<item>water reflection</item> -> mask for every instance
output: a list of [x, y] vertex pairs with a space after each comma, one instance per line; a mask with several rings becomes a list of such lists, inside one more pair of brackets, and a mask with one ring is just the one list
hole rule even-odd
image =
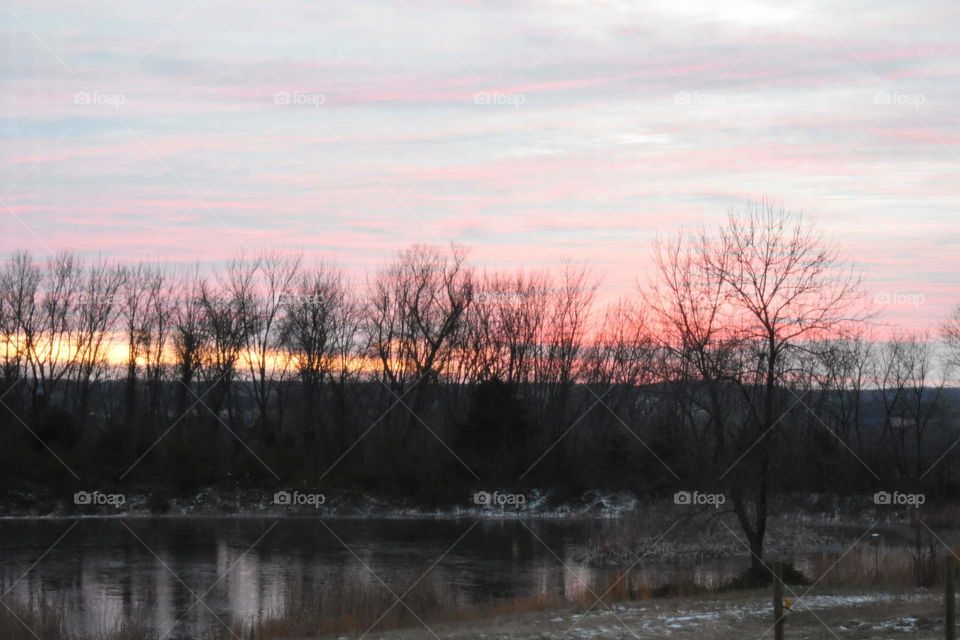
[[[187, 519], [143, 518], [123, 520], [82, 519], [57, 545], [50, 547], [73, 523], [67, 520], [0, 520], [0, 591], [12, 590], [8, 598], [44, 598], [64, 611], [70, 629], [92, 633], [129, 619], [146, 620], [159, 634], [170, 630], [167, 638], [192, 637], [221, 626], [253, 621], [281, 612], [292, 593], [310, 593], [326, 585], [376, 585], [414, 580], [442, 557], [430, 574], [462, 605], [498, 599], [547, 595], [574, 599], [589, 589], [600, 592], [617, 572], [572, 562], [577, 546], [613, 526], [607, 521], [480, 522], [456, 547], [449, 548], [473, 522], [465, 521], [368, 521], [293, 519], [278, 521], [255, 518]], [[652, 588], [667, 583], [693, 582], [713, 589], [744, 569], [744, 559], [705, 560], [687, 565], [643, 562], [632, 570], [630, 589]]]

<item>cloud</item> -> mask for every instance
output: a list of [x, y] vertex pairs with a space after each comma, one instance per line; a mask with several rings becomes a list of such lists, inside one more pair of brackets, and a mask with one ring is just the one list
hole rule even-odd
[[566, 255], [603, 265], [608, 296], [624, 294], [648, 266], [649, 242], [654, 235], [716, 219], [730, 207], [765, 195], [809, 212], [865, 265], [876, 288], [923, 288], [930, 302], [922, 311], [890, 309], [891, 319], [930, 326], [960, 294], [947, 274], [959, 265], [950, 240], [960, 197], [954, 188], [958, 162], [956, 5], [938, 1], [876, 6], [808, 0], [777, 5], [738, 0], [707, 9], [677, 2], [453, 3], [428, 0], [415, 6], [366, 0], [335, 4], [288, 0], [271, 4], [185, 1], [132, 7], [127, 3], [14, 2], [1, 31], [9, 54], [1, 60], [0, 194], [6, 189], [0, 250], [69, 246], [131, 260], [148, 250], [179, 259], [219, 260], [243, 245], [278, 244], [328, 254], [356, 270], [408, 242], [453, 240], [475, 245], [474, 256], [517, 266], [534, 259], [552, 265]]

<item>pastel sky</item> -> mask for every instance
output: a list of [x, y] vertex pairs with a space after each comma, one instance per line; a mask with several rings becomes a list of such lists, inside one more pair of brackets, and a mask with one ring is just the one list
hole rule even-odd
[[948, 0], [899, 2], [677, 2], [351, 0], [347, 2], [186, 0], [155, 2], [16, 0], [0, 3], [0, 254], [23, 247], [41, 254], [65, 247], [126, 260], [149, 258], [215, 263], [243, 248], [288, 247], [331, 258], [360, 275], [390, 252], [415, 242], [467, 244], [475, 263], [495, 267], [556, 266], [564, 259], [590, 262], [602, 275], [605, 298], [631, 293], [646, 276], [652, 239], [690, 225], [713, 224], [746, 200], [767, 197], [809, 214], [857, 260], [890, 323], [931, 329], [960, 298], [960, 82], [960, 4]]

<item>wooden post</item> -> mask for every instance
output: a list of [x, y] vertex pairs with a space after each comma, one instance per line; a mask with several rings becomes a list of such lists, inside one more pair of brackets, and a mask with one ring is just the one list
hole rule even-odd
[[945, 634], [946, 640], [955, 640], [956, 636], [955, 603], [955, 588], [956, 558], [952, 553], [946, 557], [945, 568]]
[[773, 603], [775, 623], [774, 628], [775, 634], [774, 636], [775, 640], [783, 640], [784, 636], [784, 627], [785, 621], [783, 607], [784, 603], [783, 598], [782, 564], [778, 563], [773, 566]]

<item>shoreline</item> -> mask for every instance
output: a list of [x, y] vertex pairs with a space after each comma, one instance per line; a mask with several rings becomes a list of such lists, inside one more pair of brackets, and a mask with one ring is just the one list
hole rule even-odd
[[[427, 635], [427, 628], [434, 627], [441, 637], [466, 640], [509, 638], [516, 640], [613, 637], [643, 640], [666, 637], [715, 639], [733, 637], [761, 637], [772, 632], [772, 614], [769, 591], [749, 589], [733, 592], [608, 602], [590, 607], [564, 607], [533, 612], [499, 614], [487, 620], [440, 622], [436, 624], [373, 632], [370, 637], [395, 640], [413, 640]], [[798, 597], [786, 620], [787, 637], [827, 637], [835, 629], [845, 638], [862, 639], [903, 635], [924, 640], [943, 637], [942, 595], [937, 590], [909, 589], [900, 590], [846, 587], [820, 589], [804, 595], [805, 589], [792, 588]]]
[[611, 515], [567, 514], [511, 514], [507, 515], [468, 513], [404, 514], [383, 513], [361, 514], [348, 514], [330, 513], [322, 514], [267, 512], [236, 512], [232, 513], [214, 512], [176, 513], [123, 512], [114, 514], [69, 514], [61, 513], [44, 515], [28, 514], [0, 514], [0, 521], [100, 520], [143, 519], [171, 520], [206, 519], [252, 519], [305, 520], [357, 520], [442, 521], [476, 520], [498, 522], [538, 520], [549, 521], [575, 521], [618, 520], [632, 517], [633, 514]]
[[[290, 517], [336, 519], [455, 520], [469, 519], [488, 520], [533, 520], [619, 519], [640, 513], [644, 506], [655, 506], [654, 501], [625, 492], [588, 492], [577, 499], [553, 502], [548, 492], [534, 489], [526, 492], [524, 501], [520, 507], [476, 505], [466, 500], [441, 506], [415, 504], [410, 500], [342, 490], [310, 494], [322, 498], [314, 503], [293, 505], [278, 503], [274, 492], [260, 489], [206, 489], [184, 498], [163, 498], [158, 505], [155, 494], [141, 488], [134, 492], [112, 494], [104, 490], [103, 495], [122, 495], [124, 500], [116, 507], [102, 504], [92, 506], [78, 505], [61, 496], [53, 497], [41, 489], [29, 489], [16, 495], [0, 498], [0, 520], [156, 517], [160, 518], [197, 517]], [[297, 487], [301, 491], [312, 491], [308, 488]]]

